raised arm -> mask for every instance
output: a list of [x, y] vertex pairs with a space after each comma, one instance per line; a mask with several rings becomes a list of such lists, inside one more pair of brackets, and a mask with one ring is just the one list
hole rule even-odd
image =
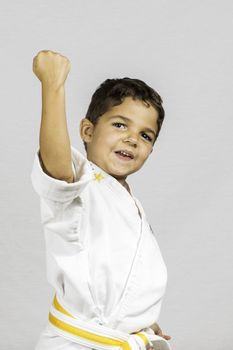
[[60, 180], [63, 180], [69, 182], [73, 182], [73, 178], [70, 141], [67, 125], [65, 107], [65, 89], [64, 87], [65, 81], [70, 70], [70, 62], [66, 57], [52, 51], [41, 51], [33, 58], [33, 71], [41, 82], [42, 92], [42, 111], [39, 143], [40, 141], [40, 159], [43, 169], [48, 175]]

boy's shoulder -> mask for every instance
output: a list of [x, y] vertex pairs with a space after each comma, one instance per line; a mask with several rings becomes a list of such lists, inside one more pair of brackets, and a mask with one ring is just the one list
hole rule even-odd
[[89, 162], [85, 156], [79, 151], [75, 147], [71, 146], [72, 164], [72, 180], [70, 177], [70, 182], [65, 181], [57, 179], [51, 176], [45, 167], [39, 153], [39, 148], [36, 152], [32, 169], [31, 176], [32, 185], [39, 196], [59, 202], [64, 202], [72, 199], [78, 196], [83, 190], [90, 181], [93, 180], [93, 174]]

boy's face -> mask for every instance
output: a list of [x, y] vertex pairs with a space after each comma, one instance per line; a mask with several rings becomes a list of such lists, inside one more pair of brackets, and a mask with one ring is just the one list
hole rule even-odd
[[95, 127], [90, 121], [85, 118], [80, 122], [80, 133], [82, 138], [87, 144], [87, 159], [97, 165], [124, 185], [128, 175], [133, 173], [140, 169], [152, 151], [157, 131], [157, 123], [158, 113], [153, 106], [147, 107], [142, 100], [134, 100], [130, 97], [126, 97], [122, 104], [115, 106], [100, 117]]

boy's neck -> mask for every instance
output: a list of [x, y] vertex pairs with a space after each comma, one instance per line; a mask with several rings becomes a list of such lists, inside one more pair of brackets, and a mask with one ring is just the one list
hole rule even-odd
[[124, 179], [122, 180], [118, 180], [127, 190], [130, 194], [131, 194], [129, 185], [127, 183]]
[[[126, 177], [124, 178], [125, 177], [121, 178], [118, 178], [110, 174], [108, 174], [114, 177], [122, 186], [126, 188], [126, 189], [130, 194], [131, 195], [130, 187], [129, 186], [127, 182], [126, 181]], [[101, 169], [102, 169], [102, 168], [88, 157], [88, 153], [87, 155], [87, 159], [91, 162], [96, 165]], [[103, 170], [105, 171], [104, 168]]]

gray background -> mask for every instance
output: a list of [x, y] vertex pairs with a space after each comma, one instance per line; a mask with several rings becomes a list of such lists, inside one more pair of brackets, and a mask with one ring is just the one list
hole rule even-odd
[[0, 130], [1, 200], [1, 326], [0, 349], [27, 350], [33, 349], [46, 320], [53, 292], [46, 280], [44, 241], [40, 219], [39, 200], [31, 185], [30, 175], [35, 152], [38, 146], [41, 109], [41, 94], [40, 83], [32, 71], [32, 59], [40, 50], [47, 49], [59, 52], [71, 60], [71, 71], [66, 83], [67, 110], [68, 122], [72, 144], [84, 152], [78, 130], [80, 120], [85, 114], [92, 94], [99, 84], [107, 78], [127, 76], [142, 79], [159, 91], [163, 98], [167, 115], [153, 153], [143, 169], [128, 179], [133, 191], [143, 204], [151, 224], [155, 231], [168, 269], [168, 285], [159, 322], [165, 333], [172, 336], [171, 345], [174, 350], [219, 349], [233, 349], [232, 340], [232, 201], [233, 197], [232, 180], [233, 175], [232, 154], [232, 104], [233, 42], [232, 1], [185, 0], [179, 1], [123, 1], [45, 0], [36, 1], [23, 0], [19, 1], [1, 1], [0, 22], [0, 66], [1, 126]]

